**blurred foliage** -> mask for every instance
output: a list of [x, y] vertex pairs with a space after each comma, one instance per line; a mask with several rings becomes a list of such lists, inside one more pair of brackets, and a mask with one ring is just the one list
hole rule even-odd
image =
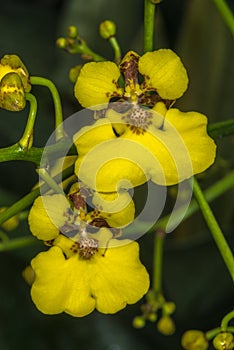
[[[82, 319], [73, 318], [66, 315], [46, 316], [39, 313], [30, 300], [29, 289], [21, 277], [22, 270], [36, 253], [41, 250], [41, 245], [0, 254], [0, 274], [1, 278], [0, 301], [0, 350], [75, 349], [129, 350], [158, 349], [179, 349], [181, 335], [188, 327], [207, 330], [218, 325], [221, 319], [233, 304], [232, 282], [214, 243], [206, 229], [200, 215], [196, 214], [180, 226], [166, 241], [164, 272], [165, 295], [177, 304], [175, 316], [177, 331], [175, 335], [168, 337], [161, 336], [153, 323], [140, 330], [135, 330], [131, 325], [133, 317], [138, 314], [141, 303], [129, 307], [115, 315], [103, 315], [96, 313]], [[53, 80], [61, 93], [65, 118], [77, 111], [78, 105], [73, 96], [73, 87], [68, 78], [69, 68], [82, 62], [78, 56], [72, 56], [57, 49], [55, 45], [56, 38], [65, 34], [67, 26], [74, 25], [78, 27], [80, 35], [86, 39], [91, 48], [108, 58], [112, 58], [112, 52], [107, 42], [99, 37], [98, 27], [101, 20], [110, 19], [117, 23], [117, 34], [123, 53], [130, 49], [142, 52], [143, 18], [143, 0], [114, 1], [100, 0], [9, 0], [1, 4], [0, 19], [0, 28], [1, 56], [14, 53], [20, 56], [32, 75], [40, 75]], [[157, 8], [157, 19], [155, 35], [155, 47], [170, 47], [178, 53], [187, 68], [190, 79], [189, 89], [177, 105], [184, 110], [195, 110], [207, 114], [210, 122], [233, 118], [234, 67], [233, 63], [234, 53], [233, 39], [211, 0], [164, 0]], [[0, 205], [8, 205], [28, 192], [37, 180], [33, 165], [19, 162], [0, 163]], [[38, 100], [38, 112], [35, 142], [36, 146], [43, 146], [53, 129], [53, 110], [52, 101], [48, 91], [41, 87], [35, 87], [34, 92]], [[7, 146], [17, 141], [23, 132], [26, 121], [26, 111], [15, 114], [1, 110], [0, 129], [0, 146]], [[233, 145], [233, 137], [218, 141], [218, 163], [201, 178], [204, 186], [225, 174], [233, 166], [233, 154], [229, 151]], [[228, 242], [234, 241], [231, 235], [233, 224], [233, 191], [215, 201], [212, 206], [227, 234]], [[150, 271], [152, 262], [152, 237], [146, 236], [140, 239], [143, 261]], [[27, 223], [22, 223], [16, 232], [28, 233]], [[228, 2], [234, 11], [233, 0]]]

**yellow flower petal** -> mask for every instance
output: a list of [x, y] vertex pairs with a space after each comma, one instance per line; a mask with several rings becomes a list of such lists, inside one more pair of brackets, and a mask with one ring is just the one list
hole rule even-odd
[[[115, 248], [101, 249], [90, 259], [84, 260], [77, 254], [72, 255], [69, 259], [65, 259], [63, 252], [59, 247], [52, 247], [49, 251], [38, 254], [31, 262], [35, 275], [35, 280], [32, 286], [31, 293], [32, 299], [39, 310], [46, 314], [56, 314], [64, 311], [69, 314], [77, 317], [81, 317], [87, 315], [96, 307], [99, 312], [106, 313], [114, 313], [124, 308], [128, 304], [136, 303], [147, 291], [149, 287], [149, 277], [145, 268], [141, 263], [139, 259], [139, 247], [137, 243], [126, 240], [127, 244]], [[116, 241], [112, 244], [116, 245]]]
[[70, 259], [66, 260], [62, 250], [58, 247], [53, 247], [46, 252], [39, 253], [32, 261], [31, 264], [35, 274], [35, 281], [32, 286], [31, 292], [32, 300], [40, 311], [46, 314], [57, 314], [63, 312], [65, 312], [73, 316], [81, 317], [86, 315], [93, 311], [95, 307], [95, 300], [89, 291], [90, 287], [89, 287], [91, 275], [86, 270], [87, 264], [83, 261], [79, 261], [76, 255], [73, 255]]
[[152, 88], [156, 89], [161, 98], [170, 99], [176, 99], [182, 96], [185, 91], [186, 91], [188, 83], [188, 79], [186, 71], [180, 59], [172, 50], [168, 49], [162, 49], [152, 52], [148, 52], [142, 56], [139, 60], [139, 71], [145, 78], [146, 84], [148, 88]]
[[96, 299], [96, 309], [104, 314], [115, 313], [124, 308], [128, 304], [133, 304], [143, 297], [143, 296], [147, 291], [149, 287], [149, 277], [145, 268], [141, 263], [139, 259], [139, 246], [137, 242], [132, 242], [128, 244], [114, 248], [110, 248], [106, 250], [105, 255], [103, 259], [100, 258], [98, 262], [98, 270], [100, 272], [92, 282], [92, 292]]
[[121, 228], [125, 226], [130, 224], [134, 219], [135, 209], [134, 203], [131, 197], [128, 192], [112, 193], [101, 193], [95, 192], [92, 201], [95, 207], [100, 208], [100, 217], [103, 217], [107, 222], [110, 227], [115, 228]]
[[136, 158], [136, 150], [132, 142], [124, 142], [115, 136], [110, 121], [105, 118], [99, 120], [91, 126], [82, 128], [74, 137], [74, 142], [77, 148], [79, 156], [75, 164], [75, 173], [81, 181], [89, 187], [99, 192], [116, 192], [120, 188], [131, 188], [147, 182], [143, 165], [135, 164], [133, 163]]
[[[112, 62], [91, 62], [85, 64], [81, 70], [76, 83], [74, 89], [75, 96], [83, 107], [87, 107], [92, 109], [101, 109], [105, 108], [111, 97], [118, 95], [122, 95], [122, 90], [116, 85], [120, 75], [120, 72], [116, 64]], [[99, 104], [103, 104], [102, 106], [98, 107]]]
[[207, 133], [207, 117], [201, 113], [190, 111], [192, 112], [182, 112], [177, 109], [169, 109], [166, 115], [166, 120], [172, 124], [175, 127], [182, 138], [188, 150], [191, 160], [193, 168], [193, 173], [196, 174], [201, 173], [214, 163], [216, 155], [216, 147], [215, 143], [212, 138], [209, 137]]
[[51, 240], [57, 237], [59, 233], [59, 228], [65, 224], [67, 219], [64, 214], [69, 210], [69, 204], [65, 196], [60, 194], [56, 194], [51, 196], [41, 196], [36, 199], [30, 211], [28, 219], [30, 229], [33, 235], [42, 240]]
[[119, 138], [108, 140], [101, 143], [90, 149], [88, 153], [82, 157], [78, 158], [75, 165], [75, 172], [79, 179], [91, 188], [99, 192], [117, 192], [121, 189], [127, 189], [132, 188], [144, 183], [148, 180], [147, 174], [152, 162], [152, 156], [148, 150], [143, 147], [139, 143], [124, 139]]
[[[216, 147], [214, 142], [208, 135], [206, 131], [207, 119], [204, 115], [194, 112], [183, 113], [177, 109], [171, 109], [166, 112], [163, 128], [158, 129], [153, 126], [157, 123], [152, 122], [152, 124], [144, 134], [138, 135], [134, 133], [128, 128], [120, 138], [125, 138], [137, 142], [147, 149], [155, 160], [151, 165], [149, 172], [149, 176], [152, 181], [160, 185], [173, 185], [191, 177], [192, 176], [205, 170], [214, 162], [216, 151]], [[157, 113], [155, 113], [154, 118], [157, 118]]]
[[82, 128], [74, 135], [73, 140], [76, 146], [79, 156], [79, 157], [86, 154], [91, 148], [104, 141], [109, 139], [116, 138], [116, 135], [115, 135], [111, 124], [109, 120], [105, 118], [103, 118], [94, 123], [93, 125], [84, 127]]

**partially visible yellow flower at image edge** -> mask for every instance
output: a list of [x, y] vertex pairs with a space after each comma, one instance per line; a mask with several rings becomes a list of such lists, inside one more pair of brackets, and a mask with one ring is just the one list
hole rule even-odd
[[[80, 317], [90, 314], [95, 308], [100, 312], [106, 314], [113, 314], [124, 308], [128, 304], [136, 303], [148, 291], [149, 285], [149, 277], [145, 268], [141, 263], [139, 259], [139, 246], [137, 242], [128, 240], [122, 241], [120, 246], [119, 240], [111, 239], [111, 235], [108, 229], [102, 228], [97, 235], [96, 238], [104, 236], [109, 245], [107, 249], [103, 248], [99, 249], [92, 258], [87, 260], [83, 259], [76, 253], [71, 253], [72, 240], [62, 235], [58, 236], [55, 241], [54, 246], [46, 252], [39, 253], [31, 262], [32, 267], [35, 274], [35, 279], [32, 285], [31, 292], [32, 299], [38, 309], [45, 314], [56, 314], [64, 312], [76, 317]], [[65, 259], [66, 252], [69, 256]]]

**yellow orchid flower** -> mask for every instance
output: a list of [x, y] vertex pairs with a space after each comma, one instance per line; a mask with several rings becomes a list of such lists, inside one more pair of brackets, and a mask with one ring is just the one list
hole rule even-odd
[[182, 96], [187, 89], [188, 79], [186, 71], [179, 57], [172, 51], [168, 49], [161, 49], [153, 52], [148, 52], [141, 56], [132, 51], [128, 52], [121, 62], [119, 67], [112, 62], [87, 63], [81, 70], [75, 85], [75, 95], [83, 107], [87, 107], [95, 110], [103, 110], [100, 119], [91, 126], [84, 127], [74, 135], [74, 142], [77, 148], [79, 156], [75, 165], [75, 172], [79, 179], [92, 189], [99, 192], [114, 192], [135, 187], [151, 180], [157, 184], [166, 186], [176, 184], [194, 175], [204, 171], [214, 162], [216, 150], [214, 142], [207, 134], [207, 117], [197, 112], [190, 112], [184, 113], [174, 108], [170, 108], [176, 99]]
[[107, 195], [95, 194], [94, 193], [92, 201], [88, 204], [93, 206], [93, 210], [87, 212], [86, 200], [86, 196], [82, 194], [82, 191], [71, 189], [70, 195], [66, 196], [62, 194], [57, 194], [40, 196], [35, 200], [28, 217], [29, 226], [32, 234], [41, 240], [50, 241], [58, 237], [61, 232], [65, 235], [72, 236], [87, 229], [88, 232], [94, 228], [107, 227], [112, 228], [121, 229], [132, 222], [134, 219], [135, 209], [134, 204], [130, 196], [127, 192], [119, 193], [112, 193]]
[[[47, 251], [40, 253], [32, 260], [31, 265], [35, 275], [35, 279], [32, 285], [31, 292], [32, 299], [38, 309], [45, 314], [56, 314], [64, 312], [76, 317], [82, 317], [92, 312], [95, 308], [100, 312], [106, 314], [113, 314], [124, 308], [128, 304], [136, 303], [147, 291], [149, 287], [149, 277], [145, 268], [141, 263], [139, 259], [139, 248], [138, 243], [128, 240], [123, 240], [111, 239], [112, 235], [106, 228], [102, 228], [95, 236], [95, 240], [102, 241], [101, 245], [104, 248], [93, 248], [93, 253], [87, 257], [81, 252], [82, 247], [72, 240], [60, 234], [55, 240], [52, 247]], [[88, 250], [88, 243], [84, 249]]]
[[106, 118], [100, 119], [91, 126], [85, 127], [74, 135], [74, 142], [78, 150], [79, 156], [75, 165], [75, 172], [79, 179], [88, 186], [99, 192], [110, 192], [133, 187], [140, 185], [147, 181], [151, 180], [157, 184], [166, 186], [178, 183], [205, 170], [214, 162], [216, 150], [215, 142], [206, 134], [207, 120], [206, 116], [196, 112], [183, 113], [177, 109], [172, 108], [168, 110], [163, 102], [158, 102], [153, 109], [146, 109], [139, 106], [130, 104], [129, 110], [122, 114], [108, 108]]
[[[161, 49], [156, 51], [146, 53], [141, 57], [133, 51], [129, 51], [122, 60], [119, 67], [114, 63], [109, 61], [105, 62], [92, 62], [85, 64], [81, 70], [76, 82], [74, 89], [75, 96], [83, 107], [99, 110], [106, 107], [112, 98], [120, 98], [131, 103], [137, 103], [152, 106], [158, 101], [164, 99], [169, 100], [173, 100], [181, 97], [186, 90], [188, 83], [188, 79], [186, 71], [179, 57], [171, 49]], [[119, 80], [123, 72], [125, 83], [125, 87], [121, 86]], [[139, 73], [144, 78], [143, 82], [139, 85]]]

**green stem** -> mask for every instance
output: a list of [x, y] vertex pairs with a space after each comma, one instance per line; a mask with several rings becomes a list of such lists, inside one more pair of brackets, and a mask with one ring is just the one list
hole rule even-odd
[[58, 141], [64, 137], [65, 133], [63, 127], [63, 117], [61, 101], [58, 91], [54, 83], [50, 80], [42, 77], [32, 76], [31, 75], [30, 80], [31, 84], [36, 85], [44, 86], [48, 88], [49, 89], [52, 96], [55, 110], [55, 125], [56, 141]]
[[9, 241], [9, 237], [8, 236], [5, 232], [0, 229], [0, 240], [2, 240], [4, 242]]
[[25, 93], [26, 99], [30, 103], [30, 107], [28, 119], [26, 127], [23, 135], [19, 141], [19, 146], [24, 149], [28, 149], [31, 148], [32, 143], [33, 139], [33, 130], [37, 113], [37, 101], [35, 97], [35, 96], [30, 93]]
[[164, 245], [165, 233], [164, 231], [159, 229], [155, 234], [154, 251], [153, 276], [153, 288], [156, 293], [161, 293], [162, 291], [162, 275], [163, 255], [163, 249]]
[[[221, 327], [216, 327], [218, 328], [215, 328], [206, 332], [205, 335], [205, 336], [208, 341], [212, 340], [215, 336], [222, 332], [222, 331]], [[234, 327], [227, 327], [226, 332], [234, 333]]]
[[45, 168], [39, 168], [41, 169], [37, 169], [37, 171], [39, 175], [39, 177], [43, 179], [48, 186], [56, 192], [54, 193], [63, 194], [64, 194], [64, 192], [63, 190], [57, 183], [50, 175]]
[[9, 240], [2, 242], [0, 242], [0, 252], [4, 251], [8, 251], [14, 249], [22, 248], [23, 247], [37, 243], [38, 243], [38, 241], [35, 237], [29, 236], [24, 236], [26, 237], [22, 237]]
[[234, 134], [234, 119], [230, 119], [223, 122], [213, 123], [208, 125], [207, 130], [209, 135], [213, 138], [220, 138], [225, 136], [229, 136]]
[[[234, 187], [234, 170], [227, 175], [223, 178], [215, 183], [215, 184], [211, 186], [206, 190], [204, 192], [204, 198], [205, 196], [207, 202], [211, 202], [230, 189]], [[190, 204], [189, 208], [187, 209], [183, 219], [183, 221], [193, 215], [199, 208], [198, 204], [197, 204], [196, 200], [193, 199]], [[154, 227], [154, 229], [159, 228], [166, 229], [169, 220], [171, 216], [170, 214], [161, 219], [160, 218]], [[180, 208], [176, 210], [175, 217], [180, 217], [180, 213], [184, 213], [186, 207], [185, 206], [181, 206]], [[174, 225], [174, 223], [171, 224]]]
[[234, 36], [234, 16], [231, 10], [226, 3], [225, 0], [213, 0], [221, 15], [224, 21], [230, 30], [233, 36]]
[[[31, 192], [26, 195], [18, 201], [16, 202], [11, 206], [7, 208], [4, 212], [0, 213], [0, 225], [7, 220], [13, 216], [24, 210], [32, 204], [35, 199], [40, 195], [38, 194], [43, 194], [47, 192], [50, 188], [47, 184], [43, 184], [43, 185], [37, 188]], [[66, 179], [73, 174], [74, 170], [72, 166], [63, 171], [62, 178], [63, 180]], [[54, 177], [54, 181], [60, 180], [61, 176], [60, 174], [59, 174]]]
[[98, 54], [97, 54], [89, 48], [85, 42], [84, 42], [82, 46], [79, 47], [81, 48], [81, 52], [77, 52], [82, 54], [82, 58], [85, 59], [87, 58], [89, 61], [90, 59], [97, 62], [104, 61], [105, 61], [105, 58], [103, 57]]
[[33, 203], [32, 202], [36, 199], [40, 192], [40, 190], [39, 188], [29, 193], [4, 211], [0, 215], [0, 225], [4, 222], [10, 218], [23, 210]]
[[[234, 187], [234, 171], [232, 171], [222, 179], [218, 181], [213, 185], [208, 188], [208, 189], [204, 191], [204, 195], [207, 201], [210, 202], [217, 198], [224, 193]], [[197, 202], [193, 199], [190, 204], [189, 208], [183, 206], [176, 210], [174, 217], [180, 216], [186, 210], [183, 221], [193, 215], [199, 208]], [[165, 230], [167, 226], [169, 220], [172, 214], [170, 214], [163, 217], [157, 221], [155, 225], [151, 228], [149, 232], [151, 232], [161, 228], [161, 229]], [[140, 232], [145, 231], [145, 227], [146, 227], [145, 223], [138, 222], [137, 227]], [[136, 234], [136, 228], [134, 225], [133, 231], [126, 229], [125, 233], [131, 235], [131, 233]], [[147, 227], [149, 226], [147, 223]]]
[[118, 42], [116, 38], [117, 37], [111, 37], [109, 40], [110, 43], [114, 51], [115, 59], [116, 64], [119, 64], [121, 60], [121, 50]]
[[154, 32], [155, 11], [155, 9], [156, 5], [151, 2], [151, 0], [145, 0], [144, 3], [144, 52], [152, 51], [153, 50]]
[[228, 323], [234, 318], [234, 310], [230, 312], [223, 318], [223, 319], [221, 323], [221, 329], [222, 331], [226, 331], [228, 327]]
[[54, 160], [55, 158], [64, 157], [64, 149], [70, 149], [68, 155], [77, 155], [77, 151], [76, 151], [75, 147], [70, 147], [72, 143], [70, 139], [64, 138], [57, 143], [46, 147], [46, 149], [42, 148], [33, 147], [29, 149], [24, 149], [18, 144], [12, 145], [12, 146], [0, 149], [0, 162], [3, 162], [15, 160], [20, 160], [29, 161], [35, 163], [36, 165], [40, 165], [41, 159], [43, 154], [43, 160], [45, 157], [45, 153], [48, 162], [50, 158]]
[[231, 251], [218, 224], [214, 215], [196, 179], [194, 178], [193, 190], [194, 192], [195, 199], [196, 199], [207, 225], [210, 230], [222, 257], [226, 265], [233, 280], [234, 280], [234, 259]]

